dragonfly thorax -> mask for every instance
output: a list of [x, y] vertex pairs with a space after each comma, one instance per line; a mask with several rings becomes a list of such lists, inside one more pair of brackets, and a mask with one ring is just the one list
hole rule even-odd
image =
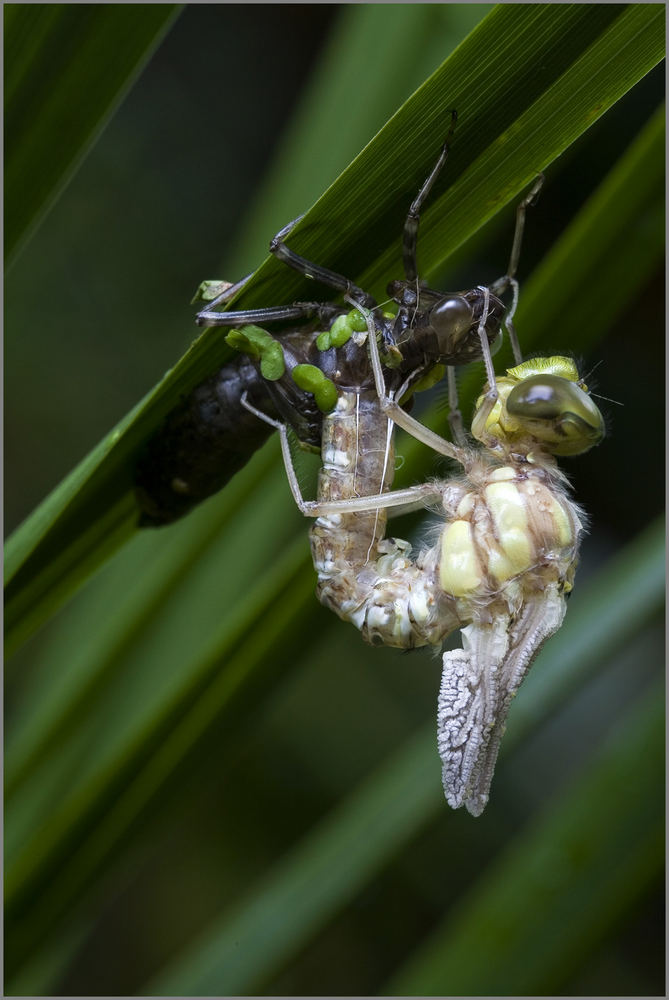
[[577, 506], [571, 502], [560, 482], [544, 470], [527, 465], [516, 467], [510, 466], [490, 467], [475, 488], [465, 493], [443, 528], [439, 542], [438, 572], [440, 587], [455, 599], [458, 616], [462, 621], [477, 621], [483, 609], [486, 615], [490, 615], [491, 601], [496, 595], [510, 607], [528, 591], [540, 590], [549, 583], [556, 583], [564, 593], [570, 590], [578, 543], [582, 528]]

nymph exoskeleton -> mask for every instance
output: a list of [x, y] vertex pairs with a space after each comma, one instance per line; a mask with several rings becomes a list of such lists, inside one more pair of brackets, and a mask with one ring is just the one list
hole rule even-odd
[[[570, 498], [566, 479], [557, 467], [555, 456], [583, 453], [604, 436], [604, 422], [570, 358], [534, 358], [512, 368], [479, 397], [471, 430], [479, 447], [453, 445], [404, 414], [401, 423], [415, 436], [461, 465], [465, 475], [384, 494], [392, 480], [392, 430], [383, 413], [398, 414], [384, 384], [373, 321], [369, 316], [369, 345], [376, 381], [375, 395], [341, 391], [336, 406], [323, 425], [323, 463], [317, 501], [304, 501], [292, 466], [286, 428], [278, 424], [289, 483], [300, 511], [317, 519], [310, 533], [320, 601], [359, 629], [367, 642], [400, 647], [439, 646], [455, 629], [462, 628], [463, 648], [443, 653], [443, 672], [438, 709], [438, 742], [446, 800], [454, 809], [464, 805], [473, 816], [484, 810], [510, 704], [542, 644], [560, 628], [572, 586], [583, 529], [583, 514]], [[383, 537], [389, 507], [439, 503], [444, 519], [437, 543], [413, 557], [408, 542]]]
[[[313, 399], [291, 382], [295, 366], [309, 364], [324, 371], [327, 378], [338, 377], [344, 342], [339, 336], [346, 321], [347, 307], [311, 301], [238, 312], [216, 312], [215, 307], [230, 300], [246, 284], [247, 278], [231, 286], [227, 284], [197, 316], [199, 325], [243, 327], [248, 324], [303, 321], [304, 325], [289, 334], [281, 333], [273, 344], [286, 347], [285, 371], [274, 380], [262, 372], [263, 357], [259, 354], [236, 365], [228, 365], [198, 388], [167, 420], [161, 432], [152, 439], [138, 466], [136, 481], [143, 526], [169, 523], [221, 488], [271, 432], [265, 424], [250, 425], [248, 412], [240, 405], [242, 394], [269, 415], [291, 425], [302, 442], [312, 446], [320, 444], [321, 412]], [[381, 342], [384, 379], [390, 388], [406, 384], [409, 391], [441, 366], [448, 366], [450, 421], [456, 438], [462, 434], [453, 367], [486, 356], [486, 370], [491, 371], [490, 351], [498, 342], [503, 317], [511, 335], [516, 361], [520, 360], [511, 320], [515, 306], [515, 272], [525, 210], [537, 194], [541, 178], [519, 207], [516, 236], [507, 274], [487, 289], [481, 287], [458, 293], [439, 293], [417, 279], [416, 240], [420, 210], [446, 160], [456, 115], [453, 111], [451, 128], [436, 163], [411, 206], [404, 227], [403, 252], [405, 279], [391, 282], [387, 290], [398, 308], [395, 317], [378, 309], [373, 298], [344, 276], [305, 260], [287, 247], [284, 240], [296, 222], [284, 228], [271, 242], [270, 249], [281, 261], [343, 294], [351, 302], [373, 310], [376, 333]], [[349, 352], [345, 365], [357, 387], [371, 387], [373, 383], [366, 352]], [[514, 301], [507, 312], [499, 296], [509, 287], [514, 288]], [[317, 334], [333, 333], [326, 346]]]

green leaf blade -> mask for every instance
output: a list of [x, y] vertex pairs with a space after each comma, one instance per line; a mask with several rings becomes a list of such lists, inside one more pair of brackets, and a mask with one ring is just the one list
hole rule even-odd
[[67, 182], [181, 8], [174, 5], [136, 5], [131, 19], [122, 5], [5, 5], [6, 131], [5, 189], [7, 193], [5, 223], [5, 252], [10, 257], [36, 226], [40, 217]]
[[[300, 253], [344, 272], [378, 293], [397, 270], [400, 225], [406, 206], [434, 159], [434, 135], [440, 135], [454, 102], [462, 108], [448, 191], [430, 203], [421, 224], [421, 256], [427, 273], [472, 234], [642, 76], [663, 56], [663, 14], [658, 5], [528, 5], [496, 8], [427, 82], [415, 93], [326, 192], [296, 229], [294, 241]], [[18, 576], [7, 591], [11, 623], [16, 622], [16, 645], [74, 590], [83, 578], [75, 566], [59, 575], [58, 594], [52, 597], [50, 583], [36, 586], [29, 623], [24, 621], [25, 603], [14, 604], [19, 587], [18, 570], [31, 557], [20, 585], [27, 588], [46, 560], [62, 549], [66, 562], [72, 532], [91, 518], [100, 518], [129, 483], [140, 446], [173, 405], [227, 357], [218, 330], [207, 330], [159, 385], [113, 433], [114, 449], [97, 450], [85, 477], [75, 471], [74, 490], [52, 495], [39, 515], [40, 527], [30, 518], [10, 541], [11, 562]], [[262, 265], [235, 302], [235, 309], [308, 297], [313, 293], [306, 280], [271, 258]], [[527, 75], [522, 41], [537, 36], [533, 45], [541, 58], [541, 73]], [[104, 557], [107, 547], [92, 545], [87, 570]], [[445, 240], [441, 220], [450, 220]]]

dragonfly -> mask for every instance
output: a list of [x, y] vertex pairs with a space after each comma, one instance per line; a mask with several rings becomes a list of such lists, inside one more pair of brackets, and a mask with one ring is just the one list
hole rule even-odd
[[[442, 763], [442, 780], [447, 803], [478, 817], [485, 808], [511, 703], [543, 643], [561, 628], [573, 582], [586, 517], [570, 495], [567, 479], [557, 466], [557, 456], [580, 455], [604, 438], [604, 420], [570, 357], [531, 358], [514, 366], [498, 379], [492, 369], [476, 405], [471, 427], [472, 443], [459, 428], [456, 443], [440, 437], [403, 410], [385, 383], [373, 314], [367, 310], [369, 354], [374, 375], [374, 389], [354, 392], [340, 386], [336, 405], [322, 422], [322, 464], [316, 501], [304, 500], [293, 466], [286, 426], [276, 420], [289, 485], [300, 512], [315, 520], [310, 535], [319, 599], [343, 620], [354, 624], [366, 642], [404, 648], [427, 646], [440, 648], [451, 632], [461, 630], [462, 648], [444, 651], [437, 717], [437, 744]], [[401, 426], [430, 449], [457, 462], [462, 474], [392, 492], [394, 423]], [[388, 510], [415, 504], [437, 507], [441, 519], [437, 541], [414, 554], [408, 541], [385, 537]], [[266, 423], [271, 419], [244, 400], [245, 407]]]
[[[357, 350], [355, 338], [366, 329], [366, 322], [351, 317], [350, 304], [372, 311], [377, 336], [380, 341], [384, 379], [392, 389], [405, 384], [405, 404], [414, 391], [427, 387], [447, 370], [451, 427], [461, 427], [454, 367], [484, 357], [489, 370], [491, 355], [501, 341], [502, 324], [507, 329], [517, 361], [521, 359], [512, 319], [517, 300], [516, 272], [526, 210], [535, 201], [544, 178], [540, 176], [517, 209], [514, 239], [506, 274], [491, 285], [449, 294], [432, 289], [417, 277], [417, 238], [421, 209], [446, 162], [457, 115], [453, 110], [451, 124], [437, 160], [410, 207], [404, 224], [402, 253], [405, 276], [390, 283], [387, 290], [396, 312], [380, 309], [373, 297], [342, 275], [302, 258], [285, 244], [297, 218], [275, 236], [269, 248], [282, 262], [345, 296], [349, 305], [309, 302], [240, 311], [219, 312], [215, 307], [227, 304], [248, 282], [250, 275], [235, 284], [219, 283], [221, 290], [205, 282], [208, 305], [196, 315], [199, 325], [233, 327], [226, 340], [247, 355], [238, 362], [227, 365], [195, 389], [188, 399], [169, 415], [159, 433], [150, 441], [134, 476], [142, 526], [160, 526], [178, 519], [203, 500], [220, 490], [272, 433], [272, 426], [249, 418], [249, 411], [241, 405], [242, 396], [272, 417], [290, 425], [305, 448], [320, 449], [323, 412], [315, 394], [297, 383], [307, 368], [322, 372], [327, 383], [339, 374], [342, 361], [353, 385], [370, 388], [374, 382], [366, 353]], [[272, 338], [263, 325], [299, 321], [301, 325]], [[320, 379], [321, 395], [334, 400], [336, 393]], [[500, 297], [510, 288], [514, 299], [508, 309]], [[246, 333], [252, 325], [251, 343]]]

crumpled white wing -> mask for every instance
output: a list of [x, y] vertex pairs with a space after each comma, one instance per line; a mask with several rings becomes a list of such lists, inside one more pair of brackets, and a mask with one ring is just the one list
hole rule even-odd
[[501, 615], [489, 624], [472, 624], [462, 630], [463, 649], [444, 653], [443, 672], [438, 705], [438, 750], [443, 763], [442, 779], [447, 800], [452, 808], [465, 806], [473, 816], [481, 815], [487, 803], [490, 787], [510, 705], [541, 646], [561, 626], [566, 610], [566, 602], [556, 583], [548, 585], [543, 593], [525, 602], [517, 616]]

